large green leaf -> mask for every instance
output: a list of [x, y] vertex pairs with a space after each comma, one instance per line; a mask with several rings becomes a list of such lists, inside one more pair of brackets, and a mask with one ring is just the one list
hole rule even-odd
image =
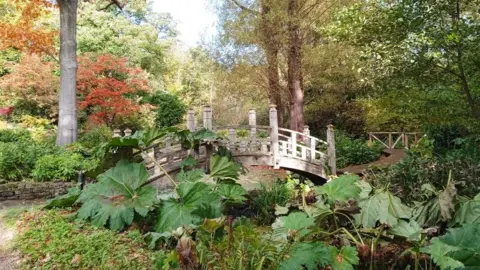
[[213, 155], [210, 160], [210, 167], [209, 165], [210, 173], [210, 177], [213, 178], [228, 179], [232, 179], [234, 180], [238, 179], [240, 170], [240, 165], [237, 163], [228, 159], [228, 157], [223, 157], [219, 155]]
[[306, 235], [311, 232], [310, 227], [314, 225], [316, 219], [309, 217], [306, 213], [302, 212], [294, 212], [286, 216], [279, 217], [272, 226], [273, 229], [281, 233], [283, 239], [287, 239], [288, 237], [295, 238], [300, 238]]
[[247, 191], [240, 185], [236, 184], [221, 184], [220, 186], [219, 184], [217, 191], [227, 202], [236, 203], [242, 203], [248, 199], [244, 196], [247, 195]]
[[[454, 207], [456, 192], [453, 182], [452, 182], [442, 191], [436, 193], [436, 196], [429, 200], [421, 204], [417, 203], [413, 210], [412, 218], [419, 223], [422, 227], [429, 227], [437, 225], [438, 223], [447, 221], [451, 220], [454, 212]], [[429, 192], [433, 193], [437, 192], [432, 188], [427, 189], [427, 185], [424, 185], [424, 190], [430, 190]]]
[[80, 197], [81, 191], [78, 187], [73, 187], [75, 188], [70, 188], [67, 194], [61, 195], [47, 201], [46, 205], [43, 207], [46, 209], [58, 208], [65, 207], [71, 207], [78, 199]]
[[330, 260], [332, 261], [331, 264], [333, 270], [352, 270], [354, 269], [353, 265], [357, 265], [359, 262], [358, 253], [356, 249], [356, 248], [349, 246], [343, 246], [340, 251], [335, 247], [329, 247]]
[[198, 169], [190, 170], [186, 171], [182, 169], [176, 176], [176, 180], [177, 180], [180, 182], [186, 181], [189, 182], [196, 182], [202, 180], [205, 175], [204, 171], [202, 169]]
[[408, 222], [404, 220], [399, 220], [399, 222], [389, 230], [389, 233], [394, 234], [392, 235], [403, 237], [410, 241], [417, 241], [421, 240], [421, 235], [422, 229], [418, 223], [416, 221], [412, 220]]
[[163, 202], [161, 207], [158, 212], [158, 216], [155, 228], [156, 232], [165, 232], [177, 229], [179, 227], [192, 225], [197, 225], [205, 218], [215, 218], [219, 216], [221, 207], [220, 204], [220, 196], [212, 191], [211, 186], [201, 182], [183, 182], [177, 187], [176, 191], [179, 197], [178, 199], [170, 199]]
[[359, 177], [355, 175], [344, 175], [340, 177], [335, 179], [334, 179], [322, 186], [316, 188], [316, 192], [319, 194], [323, 194], [326, 196], [329, 203], [333, 204], [337, 201], [343, 203], [350, 199], [357, 200], [362, 190], [357, 183], [359, 182]]
[[295, 243], [288, 253], [288, 259], [284, 260], [280, 265], [279, 270], [300, 270], [305, 269], [312, 270], [319, 269], [331, 263], [329, 248], [321, 242], [307, 243]]
[[423, 250], [431, 255], [435, 263], [443, 269], [449, 269], [463, 268], [476, 269], [480, 268], [480, 224], [477, 223], [473, 224], [464, 224], [461, 228], [451, 229], [443, 236], [436, 238], [431, 241], [431, 245], [424, 249]]
[[108, 223], [111, 230], [119, 230], [123, 229], [125, 225], [131, 224], [134, 215], [134, 211], [142, 216], [146, 216], [149, 210], [157, 201], [157, 192], [155, 188], [151, 186], [141, 186], [147, 181], [149, 176], [143, 164], [133, 163], [129, 163], [125, 161], [120, 161], [117, 166], [107, 171], [99, 177], [99, 182], [87, 186], [79, 197], [78, 202], [82, 202], [82, 206], [78, 212], [78, 217], [82, 219], [91, 219], [93, 225], [98, 226], [103, 226]]
[[479, 194], [472, 200], [462, 203], [460, 208], [455, 214], [454, 224], [463, 224], [480, 223], [480, 198]]
[[397, 224], [399, 219], [406, 219], [410, 218], [411, 214], [410, 208], [402, 204], [401, 200], [386, 190], [378, 190], [373, 196], [368, 199], [363, 201], [359, 205], [362, 211], [356, 217], [357, 222], [366, 228], [371, 228], [375, 227], [377, 221], [391, 227]]

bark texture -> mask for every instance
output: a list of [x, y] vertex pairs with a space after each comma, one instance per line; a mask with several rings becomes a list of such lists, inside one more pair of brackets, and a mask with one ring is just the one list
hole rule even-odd
[[67, 145], [77, 141], [77, 126], [76, 103], [76, 85], [77, 73], [76, 38], [77, 9], [78, 5], [78, 0], [57, 0], [60, 10], [60, 82], [59, 105], [59, 118], [56, 145]]
[[302, 63], [302, 42], [298, 14], [299, 9], [298, 4], [298, 0], [288, 0], [288, 18], [289, 16], [288, 25], [289, 44], [288, 55], [288, 87], [290, 95], [290, 129], [301, 132], [303, 131], [304, 123], [304, 95], [303, 86]]
[[268, 90], [269, 103], [277, 105], [277, 117], [280, 128], [282, 127], [284, 122], [285, 107], [282, 101], [281, 95], [282, 89], [280, 83], [279, 70], [278, 57], [281, 45], [279, 30], [280, 26], [271, 21], [271, 6], [275, 0], [261, 0], [260, 22], [262, 46], [267, 58], [267, 68]]

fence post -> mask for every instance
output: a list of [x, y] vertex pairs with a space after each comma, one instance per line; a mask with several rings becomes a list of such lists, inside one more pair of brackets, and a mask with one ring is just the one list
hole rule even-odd
[[121, 130], [119, 129], [114, 129], [113, 132], [113, 136], [114, 138], [119, 137], [121, 137]]
[[212, 130], [212, 109], [209, 105], [205, 105], [203, 109], [203, 120], [204, 128], [209, 129], [207, 130]]
[[187, 127], [190, 132], [194, 132], [196, 129], [195, 117], [195, 113], [193, 109], [189, 109], [187, 115]]
[[124, 130], [124, 136], [126, 136], [127, 137], [132, 135], [132, 130], [128, 128]]
[[327, 142], [328, 146], [327, 150], [328, 160], [328, 165], [330, 166], [332, 175], [336, 175], [336, 160], [335, 141], [334, 130], [334, 126], [330, 124], [329, 126], [328, 124], [327, 135]]
[[389, 133], [388, 136], [388, 147], [389, 149], [393, 149], [393, 148], [392, 133]]
[[272, 104], [273, 105], [270, 105], [269, 115], [269, 119], [271, 131], [270, 135], [271, 143], [271, 151], [273, 155], [273, 167], [276, 169], [280, 168], [279, 167], [277, 163], [278, 156], [279, 150], [278, 126], [278, 121], [276, 105]]

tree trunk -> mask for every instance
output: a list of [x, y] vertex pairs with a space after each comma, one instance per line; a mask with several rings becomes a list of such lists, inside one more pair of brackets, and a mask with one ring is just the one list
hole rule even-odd
[[288, 87], [290, 94], [290, 129], [301, 132], [303, 131], [304, 123], [304, 98], [302, 68], [302, 55], [301, 51], [302, 47], [302, 43], [300, 35], [300, 28], [298, 14], [298, 0], [289, 0], [288, 5], [288, 29], [289, 39], [288, 62]]
[[75, 142], [77, 138], [76, 94], [77, 65], [76, 46], [76, 35], [77, 13], [78, 0], [57, 0], [60, 10], [60, 82], [59, 105], [59, 118], [56, 145], [66, 145]]
[[284, 105], [281, 98], [282, 89], [280, 85], [280, 80], [278, 68], [278, 57], [281, 44], [280, 45], [278, 29], [280, 26], [273, 24], [270, 18], [271, 6], [272, 2], [269, 0], [262, 0], [261, 5], [260, 20], [262, 47], [266, 55], [267, 61], [268, 96], [270, 104], [275, 104], [277, 107], [277, 117], [279, 126], [283, 127], [285, 111]]

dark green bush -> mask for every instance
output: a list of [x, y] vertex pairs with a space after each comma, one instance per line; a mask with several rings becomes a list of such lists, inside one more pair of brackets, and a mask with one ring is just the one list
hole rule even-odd
[[26, 141], [31, 140], [31, 135], [29, 131], [25, 129], [2, 129], [4, 130], [0, 130], [0, 142], [4, 142], [8, 143], [9, 142]]
[[162, 92], [158, 92], [153, 95], [147, 98], [146, 101], [151, 104], [157, 107], [156, 112], [156, 123], [158, 127], [168, 127], [177, 125], [181, 123], [184, 116], [186, 112], [186, 107], [180, 100], [177, 96]]
[[455, 140], [468, 137], [470, 135], [470, 131], [462, 125], [448, 124], [450, 125], [438, 125], [426, 127], [425, 130], [428, 137], [429, 138], [434, 140], [433, 150], [436, 155], [442, 155], [449, 151], [456, 149], [458, 145]]
[[420, 201], [424, 198], [424, 193], [421, 188], [423, 184], [430, 184], [438, 190], [442, 190], [447, 184], [450, 171], [452, 174], [452, 180], [456, 182], [456, 186], [458, 194], [464, 196], [472, 197], [480, 192], [480, 160], [473, 160], [467, 157], [457, 157], [455, 158], [442, 156], [424, 157], [415, 152], [409, 152], [407, 156], [400, 162], [389, 167], [373, 169], [366, 175], [366, 179], [371, 182], [376, 186], [389, 186], [390, 189], [405, 202], [413, 203], [413, 201]]
[[275, 182], [269, 186], [262, 184], [261, 189], [257, 191], [253, 195], [252, 201], [250, 206], [255, 218], [259, 224], [270, 224], [276, 219], [275, 212], [275, 205], [284, 206], [289, 202], [292, 197], [292, 191], [284, 182], [279, 180]]
[[30, 141], [17, 141], [19, 142], [0, 143], [0, 179], [11, 181], [18, 181], [26, 178], [30, 178], [33, 169], [38, 159], [43, 156], [55, 153], [60, 150], [52, 145], [37, 143]]
[[381, 156], [383, 147], [377, 144], [369, 145], [368, 146], [367, 142], [361, 139], [354, 139], [350, 137], [341, 131], [337, 131], [335, 135], [335, 140], [337, 163], [337, 168], [342, 168], [351, 165], [366, 164], [378, 160]]
[[32, 172], [32, 175], [35, 181], [41, 182], [55, 180], [75, 180], [77, 176], [79, 171], [86, 171], [94, 168], [97, 163], [93, 160], [84, 158], [83, 156], [77, 153], [73, 153], [68, 151], [63, 151], [53, 155], [47, 155], [43, 156], [38, 159]]
[[84, 147], [88, 149], [91, 149], [101, 144], [109, 141], [112, 137], [113, 133], [111, 129], [105, 125], [99, 125], [87, 131], [80, 137], [78, 142]]

